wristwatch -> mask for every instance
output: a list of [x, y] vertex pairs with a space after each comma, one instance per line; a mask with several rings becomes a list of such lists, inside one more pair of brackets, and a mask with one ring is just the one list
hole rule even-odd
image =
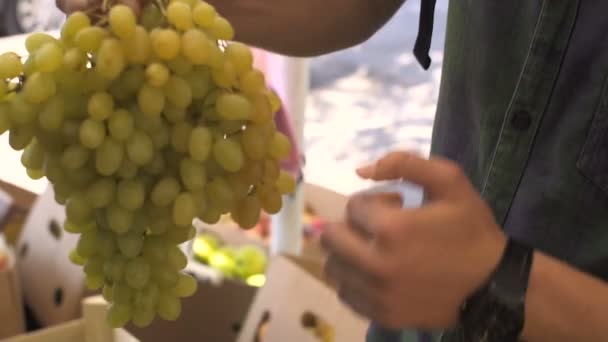
[[462, 309], [460, 319], [460, 329], [465, 342], [514, 342], [518, 341], [524, 326], [525, 300], [534, 252], [532, 248], [511, 238], [508, 241], [501, 260], [485, 285], [468, 298]]

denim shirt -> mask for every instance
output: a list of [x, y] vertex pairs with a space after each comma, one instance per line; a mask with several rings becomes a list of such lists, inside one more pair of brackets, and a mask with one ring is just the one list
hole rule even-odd
[[[608, 279], [608, 0], [451, 0], [449, 9], [441, 89], [433, 134], [432, 154], [448, 157], [460, 165], [493, 211], [497, 221], [507, 234], [600, 279]], [[368, 335], [369, 342], [423, 341], [419, 335], [390, 333], [372, 326]], [[454, 342], [463, 340], [457, 328], [443, 334], [441, 341]]]

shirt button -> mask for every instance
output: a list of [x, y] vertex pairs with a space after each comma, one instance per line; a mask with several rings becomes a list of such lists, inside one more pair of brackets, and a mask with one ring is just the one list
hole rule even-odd
[[523, 130], [521, 131], [528, 129], [532, 122], [532, 119], [530, 113], [526, 111], [522, 110], [513, 113], [511, 120], [511, 126], [518, 130]]

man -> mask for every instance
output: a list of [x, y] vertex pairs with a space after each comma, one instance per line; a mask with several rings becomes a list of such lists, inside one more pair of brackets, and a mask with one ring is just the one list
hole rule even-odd
[[[608, 341], [608, 174], [608, 6], [608, 2], [600, 0], [470, 0], [450, 3], [441, 92], [434, 130], [432, 153], [430, 161], [406, 152], [393, 152], [372, 165], [356, 170], [361, 177], [377, 180], [400, 179], [424, 186], [426, 198], [422, 208], [403, 209], [399, 198], [391, 194], [357, 195], [350, 199], [345, 222], [335, 225], [324, 234], [323, 241], [329, 252], [327, 272], [337, 283], [341, 299], [374, 322], [368, 337], [370, 341], [398, 341], [398, 329], [444, 330], [443, 341]], [[385, 24], [401, 5], [403, 0], [310, 0], [306, 1], [214, 0], [213, 5], [235, 25], [239, 40], [288, 55], [311, 56], [342, 49], [364, 41]], [[422, 0], [421, 33], [416, 49], [417, 57], [426, 68], [434, 1]], [[64, 11], [74, 9], [75, 0], [58, 1]]]

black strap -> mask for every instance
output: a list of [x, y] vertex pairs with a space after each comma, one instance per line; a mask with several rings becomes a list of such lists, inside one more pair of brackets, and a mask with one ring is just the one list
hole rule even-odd
[[434, 17], [436, 0], [421, 0], [420, 16], [419, 23], [419, 28], [414, 50], [414, 55], [423, 68], [426, 70], [430, 67], [431, 61], [429, 54], [433, 33]]

